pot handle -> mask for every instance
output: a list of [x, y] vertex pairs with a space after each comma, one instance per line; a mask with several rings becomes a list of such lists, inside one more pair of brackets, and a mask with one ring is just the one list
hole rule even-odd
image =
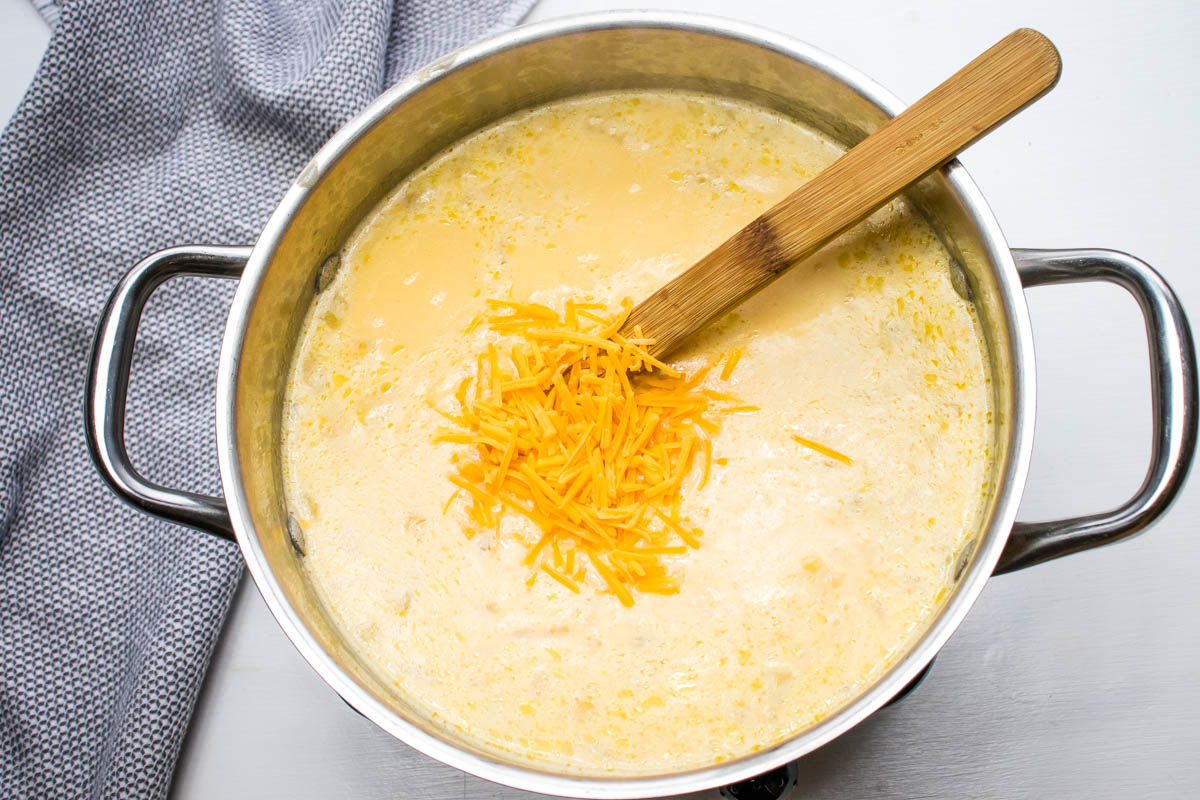
[[248, 247], [182, 246], [159, 251], [142, 260], [118, 284], [101, 315], [92, 350], [87, 381], [84, 421], [89, 451], [100, 474], [119, 497], [139, 509], [171, 521], [199, 529], [233, 541], [234, 534], [226, 506], [222, 499], [163, 487], [144, 478], [132, 465], [125, 444], [124, 430], [128, 382], [136, 333], [145, 304], [153, 291], [170, 278], [185, 275], [238, 279], [252, 250]]
[[1016, 248], [1013, 252], [1024, 287], [1096, 280], [1112, 282], [1126, 289], [1139, 304], [1145, 320], [1150, 357], [1153, 432], [1150, 467], [1138, 492], [1125, 504], [1101, 514], [1043, 522], [1015, 524], [994, 573], [1001, 574], [1135, 535], [1155, 521], [1167, 508], [1181, 489], [1194, 454], [1197, 437], [1197, 369], [1194, 345], [1188, 321], [1175, 293], [1157, 272], [1146, 263], [1124, 252], [1096, 249], [1050, 250]]

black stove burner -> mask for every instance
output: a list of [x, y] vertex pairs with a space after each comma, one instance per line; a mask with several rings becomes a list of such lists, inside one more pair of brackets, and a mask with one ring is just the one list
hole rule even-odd
[[890, 700], [885, 704], [884, 709], [904, 699], [922, 683], [930, 672], [934, 662], [932, 659], [921, 672]]
[[719, 794], [732, 800], [779, 800], [797, 781], [797, 767], [792, 763], [740, 782], [722, 787]]

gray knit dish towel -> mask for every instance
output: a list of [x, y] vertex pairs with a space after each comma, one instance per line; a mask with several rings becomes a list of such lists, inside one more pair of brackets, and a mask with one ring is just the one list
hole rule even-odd
[[[440, 55], [519, 20], [534, 0], [36, 0], [54, 35], [31, 87], [0, 139], [0, 798], [164, 798], [201, 682], [242, 567], [236, 546], [205, 534], [151, 519], [123, 505], [102, 483], [88, 457], [81, 418], [86, 365], [98, 313], [123, 273], [151, 251], [183, 243], [251, 244], [286, 186], [330, 135], [396, 79]], [[165, 485], [219, 495], [214, 422], [216, 360], [232, 290], [224, 281], [175, 280], [152, 297], [140, 332], [129, 395], [128, 446], [142, 473]]]

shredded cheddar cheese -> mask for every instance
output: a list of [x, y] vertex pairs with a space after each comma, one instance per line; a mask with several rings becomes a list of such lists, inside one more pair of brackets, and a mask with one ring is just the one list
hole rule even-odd
[[827, 446], [809, 439], [792, 434], [791, 438], [798, 443], [815, 451], [829, 458], [840, 462], [847, 465], [852, 465], [852, 459], [848, 456]]
[[[698, 388], [716, 361], [687, 376], [649, 355], [639, 329], [629, 339], [618, 334], [633, 305], [626, 300], [621, 313], [607, 316], [599, 303], [568, 302], [563, 315], [541, 304], [489, 300], [490, 313], [482, 316], [491, 330], [516, 340], [505, 355], [494, 343], [477, 360], [475, 377], [465, 379], [455, 393], [459, 413], [447, 415], [455, 426], [438, 431], [434, 441], [471, 446], [476, 458], [459, 458], [450, 480], [457, 487], [445, 509], [462, 496], [475, 531], [498, 528], [504, 512], [518, 513], [533, 521], [542, 534], [524, 559], [533, 569], [528, 585], [542, 572], [576, 594], [586, 585], [589, 572], [626, 607], [633, 604], [632, 590], [656, 594], [678, 593], [678, 581], [662, 563], [662, 556], [679, 556], [700, 545], [701, 531], [680, 513], [681, 490], [698, 457], [703, 465], [699, 486], [708, 481], [713, 461], [710, 434], [718, 431], [720, 414], [755, 409], [731, 394]], [[726, 378], [737, 355], [725, 367]]]
[[721, 381], [728, 381], [732, 375], [735, 368], [742, 355], [742, 350], [736, 347], [730, 354], [720, 375]]

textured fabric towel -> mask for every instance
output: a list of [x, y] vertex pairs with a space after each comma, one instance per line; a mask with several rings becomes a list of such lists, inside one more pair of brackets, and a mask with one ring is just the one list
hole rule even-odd
[[[236, 547], [198, 532], [151, 520], [121, 504], [102, 484], [88, 458], [81, 421], [85, 367], [94, 325], [109, 292], [138, 258], [165, 246], [186, 243], [250, 244], [289, 181], [330, 134], [396, 78], [451, 49], [518, 20], [533, 0], [106, 0], [37, 1], [55, 33], [32, 86], [0, 140], [0, 798], [164, 797], [192, 707], [241, 568]], [[232, 285], [184, 278], [158, 291], [148, 308], [135, 357], [129, 407], [129, 446], [134, 461], [148, 477], [170, 486], [219, 494], [213, 417], [215, 364]]]

